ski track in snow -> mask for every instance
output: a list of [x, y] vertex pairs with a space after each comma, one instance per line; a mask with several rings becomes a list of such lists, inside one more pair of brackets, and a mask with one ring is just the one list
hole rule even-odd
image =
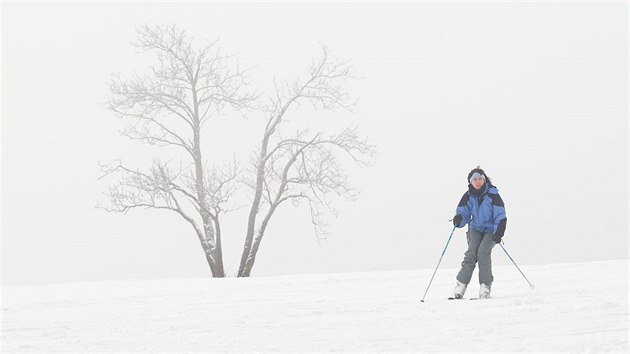
[[[628, 352], [628, 260], [520, 267], [537, 288], [533, 291], [513, 266], [494, 267], [495, 281], [491, 300], [469, 301], [449, 301], [457, 269], [440, 269], [424, 302], [420, 302], [433, 270], [306, 275], [241, 279], [181, 279], [146, 281], [120, 281], [3, 287], [2, 316], [2, 353], [25, 352], [151, 352], [270, 352], [277, 351], [308, 352], [351, 351], [355, 352], [430, 351], [468, 352]], [[476, 271], [466, 297], [477, 296]]]

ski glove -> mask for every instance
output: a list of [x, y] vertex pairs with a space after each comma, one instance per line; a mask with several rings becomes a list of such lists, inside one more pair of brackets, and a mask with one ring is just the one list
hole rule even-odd
[[493, 241], [497, 244], [501, 242], [502, 238], [503, 237], [497, 234], [494, 234], [492, 240], [493, 238]]
[[458, 214], [453, 218], [453, 222], [454, 226], [459, 226], [462, 220], [462, 216], [459, 214]]

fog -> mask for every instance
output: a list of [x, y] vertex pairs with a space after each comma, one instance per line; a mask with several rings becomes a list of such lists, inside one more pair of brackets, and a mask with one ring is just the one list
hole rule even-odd
[[[508, 218], [505, 246], [521, 264], [544, 264], [628, 258], [628, 172], [627, 7], [626, 2], [585, 3], [496, 2], [334, 3], [194, 3], [180, 4], [156, 3], [3, 3], [2, 8], [2, 279], [5, 284], [49, 283], [107, 279], [143, 279], [209, 276], [210, 272], [193, 229], [176, 214], [157, 210], [134, 210], [125, 215], [109, 213], [94, 207], [109, 200], [104, 194], [116, 179], [100, 179], [99, 163], [121, 158], [130, 166], [143, 166], [154, 158], [177, 159], [170, 151], [129, 141], [118, 133], [127, 124], [104, 107], [111, 75], [146, 71], [153, 57], [132, 47], [138, 25], [176, 24], [199, 40], [217, 40], [225, 52], [235, 54], [243, 67], [252, 68], [252, 86], [269, 95], [274, 79], [293, 80], [320, 54], [320, 43], [325, 43], [335, 57], [350, 61], [359, 78], [347, 84], [358, 105], [353, 111], [315, 112], [305, 105], [290, 118], [294, 125], [332, 133], [352, 124], [379, 149], [370, 167], [361, 169], [348, 164], [349, 183], [362, 192], [357, 201], [336, 200], [337, 217], [327, 216], [330, 234], [323, 242], [316, 241], [307, 206], [284, 206], [274, 215], [263, 241], [251, 276], [434, 268], [453, 226], [448, 222], [467, 187], [466, 176], [478, 164], [486, 170], [505, 201]], [[219, 164], [235, 157], [246, 163], [261, 139], [262, 112], [251, 112], [246, 116], [231, 114], [211, 120], [204, 142], [206, 159]], [[248, 206], [244, 198], [235, 202], [240, 209], [223, 217], [225, 267], [230, 277], [236, 273], [245, 235]], [[460, 264], [465, 247], [465, 231], [457, 229], [442, 264], [453, 268]], [[510, 264], [506, 256], [495, 250], [493, 257], [495, 264]]]

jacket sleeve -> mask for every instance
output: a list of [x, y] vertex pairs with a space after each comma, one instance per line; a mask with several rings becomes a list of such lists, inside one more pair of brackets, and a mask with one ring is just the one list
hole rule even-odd
[[470, 222], [471, 218], [471, 214], [470, 209], [468, 205], [469, 198], [469, 194], [467, 191], [462, 197], [456, 209], [456, 214], [458, 214], [462, 216], [462, 220], [459, 225], [456, 226], [460, 228], [461, 228], [468, 224]]
[[505, 232], [507, 223], [507, 219], [504, 202], [498, 193], [490, 195], [492, 199], [492, 205], [494, 220], [494, 234], [503, 237]]

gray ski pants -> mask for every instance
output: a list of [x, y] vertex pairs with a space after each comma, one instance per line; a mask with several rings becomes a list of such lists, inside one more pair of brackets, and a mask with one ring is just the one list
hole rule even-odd
[[457, 279], [460, 283], [469, 284], [477, 262], [479, 265], [479, 284], [484, 283], [490, 286], [493, 282], [493, 278], [491, 266], [491, 252], [496, 243], [492, 240], [493, 234], [491, 233], [484, 233], [476, 230], [470, 229], [467, 233], [468, 248], [464, 255], [464, 259], [461, 265], [461, 269], [457, 275]]

